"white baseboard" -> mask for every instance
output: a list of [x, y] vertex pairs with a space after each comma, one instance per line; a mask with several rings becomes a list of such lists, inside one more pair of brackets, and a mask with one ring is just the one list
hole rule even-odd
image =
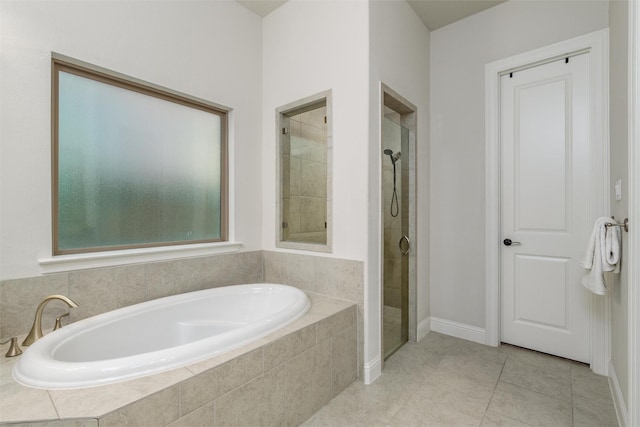
[[433, 331], [482, 344], [486, 344], [485, 329], [457, 322], [449, 320], [432, 317], [430, 319], [430, 329]]
[[382, 370], [382, 359], [378, 356], [370, 363], [365, 363], [363, 368], [364, 376], [363, 380], [366, 385], [373, 383], [381, 374]]
[[419, 323], [417, 327], [417, 341], [419, 341], [423, 339], [431, 330], [431, 320], [430, 318], [426, 318], [420, 322]]
[[629, 426], [628, 413], [624, 400], [620, 386], [615, 370], [613, 363], [609, 360], [609, 383], [618, 420], [620, 426], [625, 427]]

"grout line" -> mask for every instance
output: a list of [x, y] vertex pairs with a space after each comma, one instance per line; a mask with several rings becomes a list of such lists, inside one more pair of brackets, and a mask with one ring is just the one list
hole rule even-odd
[[483, 414], [481, 418], [480, 423], [481, 424], [484, 419], [489, 408], [492, 400], [493, 400], [497, 386], [499, 383], [504, 370], [504, 368], [509, 357], [509, 355], [507, 355], [507, 356], [503, 362], [502, 361], [502, 366], [496, 382], [493, 388], [491, 396]]

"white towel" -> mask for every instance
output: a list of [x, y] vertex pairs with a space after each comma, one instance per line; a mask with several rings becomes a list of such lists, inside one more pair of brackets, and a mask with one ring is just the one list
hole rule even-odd
[[607, 227], [607, 224], [615, 224], [615, 221], [610, 218], [603, 217], [598, 219], [595, 224], [587, 247], [585, 258], [582, 264], [583, 267], [588, 270], [581, 282], [586, 288], [599, 295], [604, 295], [608, 292], [604, 276], [604, 272], [612, 271], [616, 273], [620, 273], [620, 231], [619, 227]]

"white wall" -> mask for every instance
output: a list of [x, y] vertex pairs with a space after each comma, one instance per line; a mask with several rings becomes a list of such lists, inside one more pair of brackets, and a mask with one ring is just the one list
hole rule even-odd
[[261, 249], [261, 113], [260, 104], [261, 82], [261, 18], [234, 2], [198, 2], [96, 1], [88, 2], [66, 1], [44, 2], [2, 1], [0, 5], [0, 110], [0, 279], [38, 276], [42, 272], [36, 259], [51, 255], [50, 80], [52, 51], [233, 108], [232, 130], [235, 155], [236, 240], [246, 243], [244, 250]]
[[334, 2], [290, 0], [263, 19], [263, 133], [262, 190], [264, 203], [262, 245], [264, 250], [276, 250], [276, 129], [276, 108], [331, 88], [333, 100], [333, 115], [329, 124], [333, 132], [333, 183], [332, 187], [333, 219], [333, 252], [327, 256], [365, 261], [367, 253], [367, 129], [368, 93], [367, 81], [368, 59], [368, 4], [363, 1]]
[[430, 211], [431, 239], [430, 309], [432, 316], [480, 328], [485, 326], [485, 237], [484, 164], [485, 132], [484, 65], [490, 62], [607, 27], [608, 23], [608, 3], [604, 1], [526, 1], [512, 0], [432, 32], [431, 37], [431, 191]]
[[379, 288], [381, 266], [380, 252], [382, 243], [381, 228], [382, 220], [380, 198], [382, 148], [380, 144], [380, 81], [385, 84], [417, 107], [416, 153], [417, 157], [417, 234], [413, 242], [417, 257], [417, 321], [421, 322], [429, 316], [428, 303], [429, 230], [429, 44], [429, 32], [407, 2], [387, 1], [371, 1], [370, 6], [370, 47], [369, 164], [370, 206], [369, 219], [368, 292], [366, 296], [368, 304], [368, 349], [371, 360], [380, 355], [379, 309], [381, 305]]
[[[628, 149], [628, 80], [628, 1], [609, 1], [610, 55], [610, 129], [611, 213], [619, 220], [629, 217]], [[628, 387], [629, 381], [628, 362], [628, 287], [629, 281], [628, 234], [623, 232], [622, 236], [623, 250], [622, 248], [623, 260], [620, 275], [610, 275], [611, 327], [611, 354], [612, 362], [624, 401], [628, 408]], [[622, 179], [622, 200], [616, 201], [613, 187], [618, 179]]]

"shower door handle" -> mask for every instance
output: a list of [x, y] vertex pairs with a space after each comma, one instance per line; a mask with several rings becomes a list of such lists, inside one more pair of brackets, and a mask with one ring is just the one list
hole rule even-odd
[[[408, 255], [410, 248], [411, 244], [410, 243], [410, 239], [405, 235], [404, 235], [400, 238], [399, 243], [399, 248], [402, 255]], [[406, 242], [406, 249], [403, 248], [403, 241]]]

